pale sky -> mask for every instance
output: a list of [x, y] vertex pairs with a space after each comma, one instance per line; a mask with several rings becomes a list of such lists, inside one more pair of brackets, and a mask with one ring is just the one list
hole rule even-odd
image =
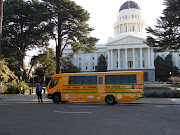
[[[114, 37], [114, 33], [113, 26], [117, 19], [118, 12], [122, 4], [126, 2], [128, 0], [72, 0], [74, 1], [79, 5], [81, 6], [90, 13], [90, 19], [88, 22], [89, 25], [95, 29], [92, 33], [91, 31], [91, 36], [93, 36], [99, 39], [98, 45], [99, 44], [106, 44], [109, 37]], [[132, 0], [135, 2], [140, 6], [144, 20], [146, 21], [147, 26], [149, 26], [153, 27], [156, 23], [156, 19], [160, 16], [162, 15], [162, 11], [165, 7], [164, 8], [163, 1], [165, 0]], [[31, 55], [36, 55], [36, 51], [31, 51], [26, 54], [30, 56], [27, 56], [25, 61], [29, 61]], [[49, 43], [51, 44], [50, 45], [55, 47], [54, 41]]]
[[[107, 43], [108, 37], [114, 37], [113, 25], [117, 20], [117, 15], [120, 8], [122, 4], [126, 2], [128, 0], [72, 0], [74, 1], [79, 5], [80, 5], [90, 13], [90, 21], [88, 22], [90, 26], [95, 28], [91, 35], [96, 37], [100, 39], [98, 43], [99, 44], [103, 44]], [[164, 0], [132, 0], [135, 2], [140, 6], [142, 13], [146, 22], [147, 22], [147, 26], [149, 26], [153, 27], [156, 23], [156, 19], [160, 16], [162, 15], [162, 11], [164, 8], [163, 4], [162, 6]]]

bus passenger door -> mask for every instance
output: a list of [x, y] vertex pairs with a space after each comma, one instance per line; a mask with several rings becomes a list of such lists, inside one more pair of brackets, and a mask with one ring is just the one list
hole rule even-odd
[[104, 76], [98, 76], [98, 94], [102, 94], [105, 93], [104, 86]]

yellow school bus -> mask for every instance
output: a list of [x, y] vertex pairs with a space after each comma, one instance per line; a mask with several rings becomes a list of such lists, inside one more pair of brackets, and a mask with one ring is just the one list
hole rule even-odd
[[48, 97], [48, 98], [53, 100], [54, 103], [58, 103], [60, 102], [65, 103], [68, 101], [106, 101], [107, 104], [116, 104], [118, 100], [119, 101], [133, 101], [138, 99], [142, 97], [144, 97], [144, 86], [143, 73], [144, 72], [140, 71], [133, 72], [105, 72], [83, 73], [65, 73], [54, 75], [52, 77], [47, 87]]

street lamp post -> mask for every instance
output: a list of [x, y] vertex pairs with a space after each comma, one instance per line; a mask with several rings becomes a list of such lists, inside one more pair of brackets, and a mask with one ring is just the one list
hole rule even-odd
[[34, 82], [34, 72], [32, 72], [33, 81], [32, 88], [32, 92], [33, 94]]
[[[21, 85], [22, 81], [22, 71], [20, 71], [20, 78], [19, 76], [20, 82], [20, 95], [22, 93], [22, 89]], [[21, 69], [21, 68], [20, 67], [20, 69]]]

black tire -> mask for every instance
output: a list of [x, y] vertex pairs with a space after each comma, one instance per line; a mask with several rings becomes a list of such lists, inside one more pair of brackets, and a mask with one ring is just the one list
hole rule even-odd
[[61, 95], [56, 94], [55, 96], [54, 94], [52, 99], [54, 103], [59, 103], [61, 100]]
[[117, 102], [116, 100], [115, 102], [115, 97], [112, 95], [107, 95], [105, 99], [106, 103], [111, 105], [115, 105]]
[[62, 104], [64, 104], [68, 101], [62, 101]]

